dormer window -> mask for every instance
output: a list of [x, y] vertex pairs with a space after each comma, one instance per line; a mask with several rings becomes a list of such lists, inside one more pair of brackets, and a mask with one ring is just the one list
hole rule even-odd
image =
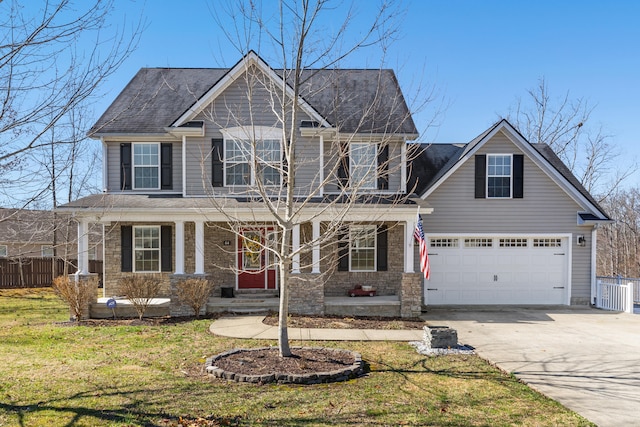
[[487, 198], [511, 198], [512, 167], [512, 159], [511, 155], [487, 155]]

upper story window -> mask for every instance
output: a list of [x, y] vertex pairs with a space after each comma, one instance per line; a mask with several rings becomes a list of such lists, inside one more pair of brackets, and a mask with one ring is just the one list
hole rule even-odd
[[365, 189], [375, 189], [377, 186], [377, 174], [376, 172], [378, 163], [377, 154], [377, 145], [373, 143], [351, 143], [350, 146], [349, 164], [350, 186]]
[[160, 189], [159, 180], [160, 158], [159, 148], [159, 144], [153, 143], [146, 143], [142, 144], [138, 143], [133, 143], [133, 177], [134, 189]]
[[512, 167], [512, 159], [511, 155], [487, 155], [487, 198], [511, 198]]
[[254, 186], [258, 181], [268, 186], [279, 186], [281, 182], [282, 159], [281, 144], [281, 131], [277, 129], [257, 127], [251, 128], [236, 128], [223, 130], [224, 137], [224, 183], [228, 186]]
[[475, 199], [509, 199], [507, 198], [519, 199], [523, 198], [524, 192], [524, 154], [477, 154], [475, 157]]
[[0, 245], [0, 257], [7, 257], [8, 255], [8, 250], [7, 245]]
[[160, 226], [141, 226], [139, 227], [134, 227], [134, 271], [139, 272], [160, 272], [160, 252], [161, 248], [160, 241]]
[[53, 246], [49, 245], [42, 245], [41, 248], [41, 256], [44, 257], [53, 257], [54, 255], [54, 250]]

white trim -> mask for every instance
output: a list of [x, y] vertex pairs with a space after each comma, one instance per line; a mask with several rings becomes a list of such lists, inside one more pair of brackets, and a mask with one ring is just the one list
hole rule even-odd
[[405, 222], [404, 245], [404, 250], [405, 254], [404, 259], [405, 262], [404, 267], [404, 273], [414, 273], [415, 269], [414, 262], [415, 264], [414, 247], [414, 230], [416, 226], [416, 219], [415, 217]]
[[182, 193], [183, 197], [187, 197], [187, 184], [186, 161], [186, 156], [187, 136], [183, 134], [182, 141], [182, 154], [181, 152], [182, 163], [181, 167], [182, 173]]
[[[490, 200], [498, 200], [513, 199], [513, 154], [507, 153], [489, 153], [486, 155], [485, 168], [485, 199]], [[507, 157], [510, 159], [509, 172], [509, 196], [505, 197], [489, 196], [489, 177], [506, 177], [506, 175], [489, 175], [489, 159], [497, 157]]]
[[578, 204], [588, 209], [593, 213], [603, 219], [606, 219], [601, 211], [587, 199], [539, 153], [513, 128], [509, 122], [504, 119], [489, 132], [482, 136], [477, 142], [473, 141], [469, 143], [474, 145], [463, 155], [453, 167], [446, 172], [442, 177], [420, 197], [424, 200], [429, 196], [475, 154], [486, 142], [490, 140], [500, 131], [504, 131], [505, 135], [531, 160], [544, 172]]
[[204, 220], [195, 221], [195, 274], [204, 274]]
[[[264, 62], [255, 52], [251, 51], [232, 68], [206, 93], [199, 99], [181, 116], [170, 127], [177, 127], [189, 121], [198, 114], [246, 71], [252, 66], [256, 66], [267, 76], [278, 85], [282, 86], [284, 82], [270, 66]], [[322, 127], [332, 127], [325, 118], [324, 118], [300, 96], [299, 98], [299, 104], [304, 112], [314, 120], [319, 122]], [[294, 94], [293, 89], [287, 84], [285, 88], [287, 96], [292, 98]]]
[[300, 224], [294, 224], [292, 232], [292, 250], [295, 254], [293, 256], [292, 265], [292, 269], [291, 274], [300, 274], [300, 253], [298, 252], [300, 248]]
[[[320, 274], [320, 243], [314, 243], [312, 250], [312, 274]], [[316, 242], [318, 242], [320, 235], [321, 230], [320, 225], [320, 221], [316, 220], [312, 220], [312, 239]]]
[[596, 272], [597, 264], [596, 266], [597, 256], [597, 232], [598, 226], [593, 226], [591, 233], [591, 246], [590, 269], [591, 293], [590, 303], [595, 305], [596, 301], [597, 290], [596, 283]]
[[407, 191], [407, 143], [405, 138], [401, 147], [401, 181], [400, 192], [405, 195]]
[[[162, 270], [162, 231], [160, 225], [145, 225], [141, 224], [132, 226], [132, 272], [137, 273], [160, 273]], [[143, 228], [154, 228], [158, 230], [158, 248], [144, 248], [136, 249], [136, 229], [140, 229]], [[138, 271], [136, 267], [136, 250], [147, 251], [153, 250], [158, 252], [158, 270], [142, 270]]]
[[319, 174], [320, 178], [319, 185], [320, 186], [319, 191], [319, 195], [321, 198], [324, 194], [324, 136], [321, 134], [319, 137], [320, 144], [319, 151], [319, 168], [320, 166]]
[[[377, 257], [378, 253], [377, 242], [377, 232], [378, 226], [374, 224], [359, 224], [357, 225], [349, 225], [349, 240], [348, 244], [349, 254], [349, 272], [363, 273], [368, 272], [377, 272]], [[373, 260], [374, 262], [372, 270], [354, 270], [352, 267], [352, 252], [354, 249], [352, 245], [352, 229], [372, 229], [374, 238], [373, 247]], [[369, 247], [364, 249], [370, 249]]]
[[[142, 191], [143, 190], [161, 190], [161, 144], [158, 142], [132, 142], [131, 157], [131, 175], [132, 179], [131, 186], [132, 190]], [[136, 168], [135, 159], [135, 146], [142, 146], [145, 145], [155, 145], [157, 148], [157, 165], [140, 165], [137, 167], [146, 168], [157, 167], [157, 187], [144, 187], [138, 188], [135, 186], [136, 180], [136, 176], [135, 172]]]
[[184, 228], [184, 221], [174, 221], [175, 227], [175, 267], [174, 274], [184, 274], [185, 247]]
[[108, 146], [105, 140], [101, 136], [100, 140], [102, 145], [102, 186], [103, 192], [106, 192], [108, 188], [108, 166], [107, 162], [108, 154]]

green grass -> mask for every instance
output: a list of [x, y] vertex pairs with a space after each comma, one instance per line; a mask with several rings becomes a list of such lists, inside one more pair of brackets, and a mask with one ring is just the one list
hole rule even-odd
[[591, 424], [576, 414], [534, 391], [475, 356], [452, 356], [431, 358], [420, 355], [406, 343], [329, 342], [304, 344], [346, 348], [360, 352], [371, 369], [365, 377], [342, 383], [308, 386], [239, 384], [208, 378], [203, 372], [204, 358], [232, 348], [264, 346], [264, 341], [238, 340], [216, 337], [207, 332], [211, 319], [157, 326], [67, 326], [68, 310], [49, 290], [0, 291], [0, 426], [176, 426], [180, 416], [192, 421], [199, 417], [215, 419], [222, 425], [288, 426], [344, 425], [349, 426], [376, 425], [499, 426], [516, 425], [539, 426], [585, 426]]

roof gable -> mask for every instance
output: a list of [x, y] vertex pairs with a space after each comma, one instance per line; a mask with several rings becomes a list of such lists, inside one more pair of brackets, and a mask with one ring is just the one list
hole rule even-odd
[[[609, 220], [608, 216], [588, 192], [549, 147], [545, 144], [530, 144], [506, 119], [502, 119], [466, 145], [462, 150], [449, 150], [450, 156], [441, 169], [434, 174], [429, 181], [420, 187], [424, 191], [420, 195], [423, 200], [431, 194], [445, 181], [452, 175], [467, 161], [472, 158], [481, 147], [488, 142], [499, 132], [503, 132], [512, 143], [517, 147], [574, 200], [580, 205], [596, 214], [603, 220]], [[418, 158], [418, 162], [424, 161]], [[428, 147], [425, 152], [429, 151]]]
[[[255, 52], [251, 52], [231, 68], [143, 68], [132, 79], [91, 129], [89, 133], [92, 137], [140, 135], [166, 135], [169, 126], [178, 127], [188, 122], [246, 70], [246, 66], [257, 66], [273, 81], [281, 85], [286, 71], [270, 68]], [[300, 92], [301, 106], [310, 117], [324, 126], [337, 128], [341, 132], [377, 134], [401, 134], [411, 138], [416, 138], [418, 133], [395, 76], [392, 70], [368, 69], [305, 69], [302, 74]], [[289, 96], [293, 95], [291, 88], [287, 86]]]

